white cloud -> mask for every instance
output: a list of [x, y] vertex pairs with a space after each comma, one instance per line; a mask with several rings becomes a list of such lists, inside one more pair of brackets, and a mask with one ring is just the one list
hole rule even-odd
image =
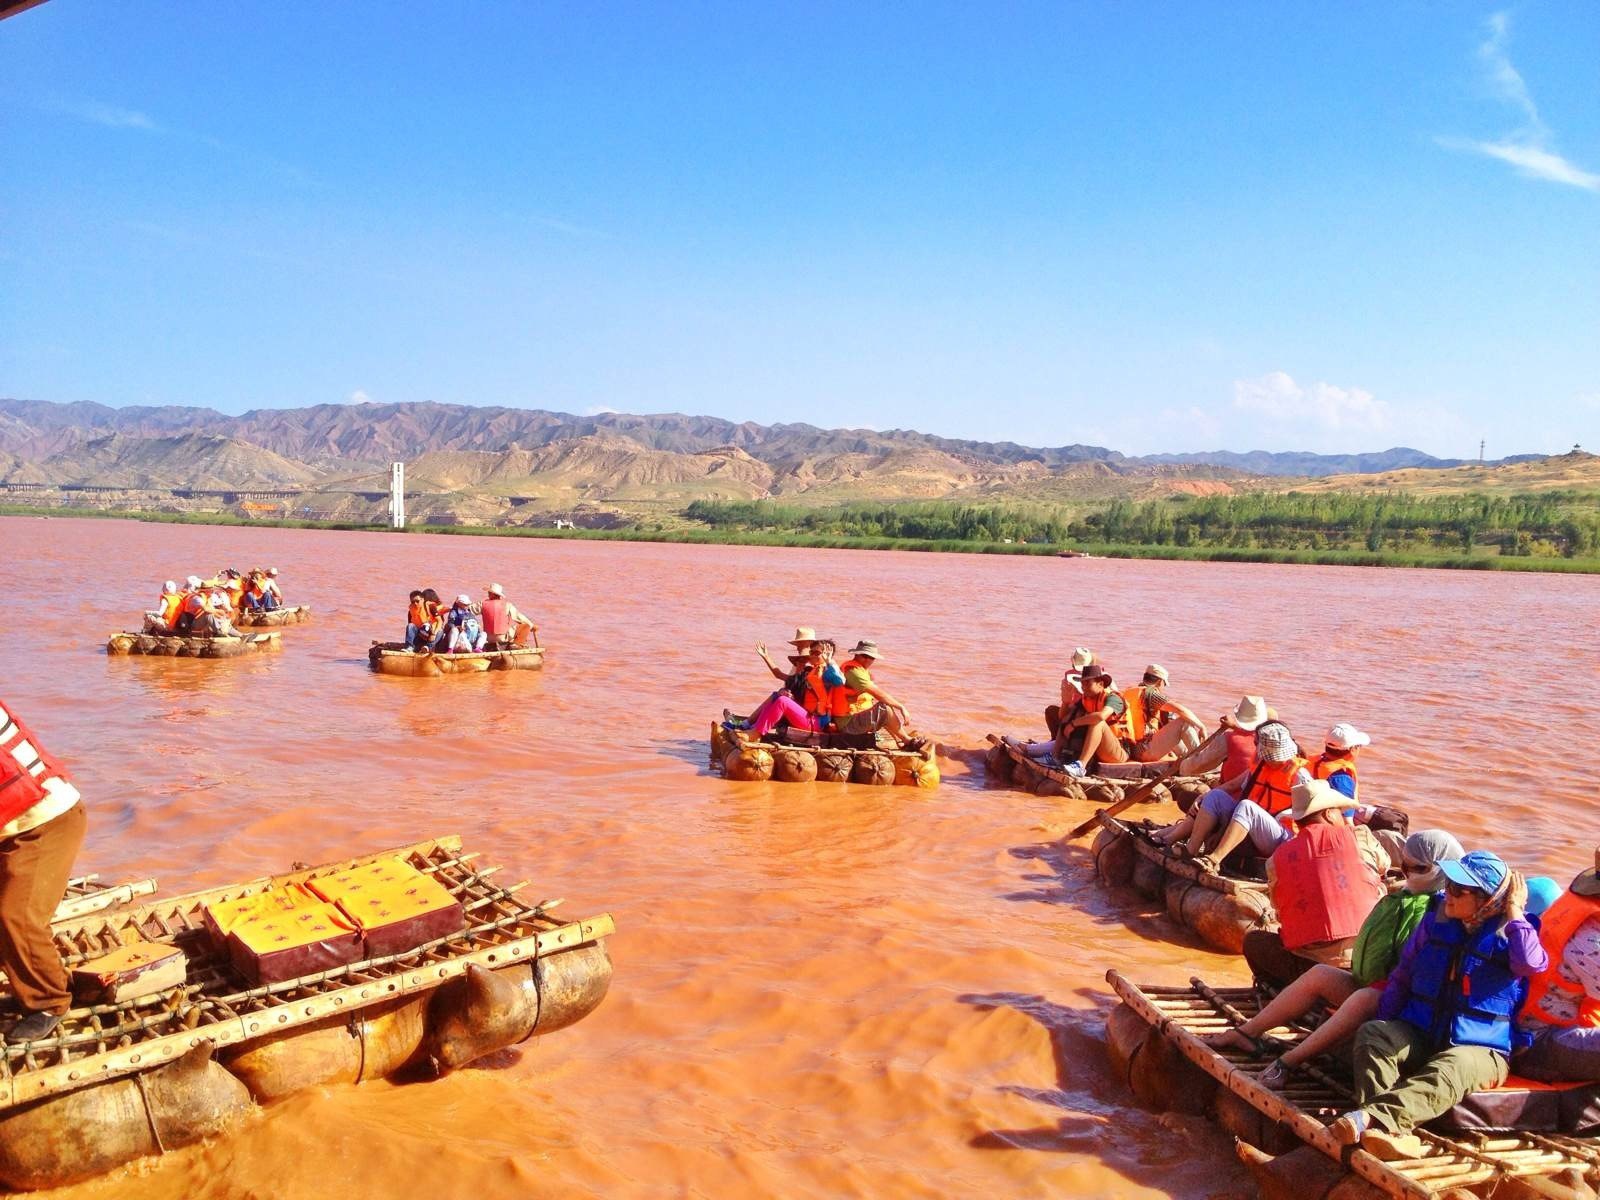
[[363, 390], [357, 389], [350, 394], [347, 403], [354, 404], [369, 404], [373, 402], [370, 396]]
[[160, 128], [149, 116], [142, 112], [93, 101], [61, 102], [56, 105], [59, 111], [83, 121], [114, 129], [131, 129], [149, 132], [161, 132]]
[[620, 411], [614, 408], [606, 406], [593, 406], [585, 409], [582, 415], [589, 416], [594, 416], [612, 414], [616, 414]]
[[1234, 408], [1263, 417], [1270, 421], [1311, 427], [1326, 430], [1376, 431], [1386, 429], [1390, 424], [1388, 406], [1364, 389], [1343, 387], [1323, 382], [1303, 386], [1285, 372], [1276, 371], [1255, 379], [1234, 380]]
[[1600, 193], [1600, 174], [1583, 169], [1556, 151], [1552, 134], [1541, 117], [1523, 77], [1510, 60], [1506, 50], [1510, 29], [1510, 13], [1501, 11], [1487, 19], [1488, 36], [1476, 51], [1492, 94], [1521, 113], [1521, 126], [1494, 141], [1444, 136], [1434, 140], [1444, 148], [1480, 154], [1511, 165], [1523, 176]]

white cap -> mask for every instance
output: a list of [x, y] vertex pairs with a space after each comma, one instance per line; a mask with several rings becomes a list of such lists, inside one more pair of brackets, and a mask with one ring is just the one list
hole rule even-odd
[[277, 576], [279, 572], [276, 567], [272, 567], [267, 570], [267, 575], [272, 576]]
[[492, 596], [500, 597], [504, 594], [502, 586], [497, 583], [491, 583], [487, 589], [487, 593]]
[[1342, 749], [1352, 749], [1366, 746], [1371, 744], [1370, 736], [1349, 723], [1339, 723], [1332, 727], [1327, 736], [1327, 745]]
[[175, 592], [177, 588], [176, 582], [172, 580], [164, 581], [163, 587], [163, 591], [168, 592]]
[[459, 594], [454, 602], [459, 605], [469, 605], [472, 603], [470, 595], [465, 594]]
[[186, 578], [186, 584], [188, 588], [192, 590], [200, 588], [202, 581], [198, 575], [191, 575]]

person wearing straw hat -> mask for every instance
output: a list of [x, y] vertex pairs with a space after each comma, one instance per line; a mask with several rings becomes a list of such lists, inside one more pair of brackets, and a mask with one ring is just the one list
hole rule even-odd
[[1419, 923], [1387, 980], [1376, 1018], [1357, 1031], [1351, 1063], [1358, 1105], [1327, 1127], [1338, 1143], [1359, 1146], [1381, 1158], [1419, 1157], [1427, 1148], [1412, 1130], [1444, 1113], [1471, 1092], [1500, 1085], [1506, 1079], [1512, 1052], [1527, 1040], [1514, 1021], [1529, 991], [1529, 981], [1548, 969], [1549, 958], [1525, 912], [1528, 890], [1524, 879], [1493, 852], [1474, 851], [1440, 864], [1446, 880], [1445, 892]]
[[1166, 668], [1153, 662], [1145, 668], [1140, 684], [1121, 691], [1127, 712], [1127, 728], [1130, 741], [1127, 747], [1129, 761], [1142, 764], [1166, 761], [1194, 751], [1206, 734], [1205, 726], [1192, 711], [1168, 696], [1170, 678]]
[[534, 629], [533, 623], [505, 597], [503, 586], [492, 582], [486, 589], [486, 597], [481, 604], [482, 625], [485, 644], [492, 649], [509, 649], [523, 644], [527, 632]]
[[835, 645], [831, 640], [818, 638], [811, 628], [799, 628], [792, 642], [797, 652], [788, 656], [790, 670], [786, 673], [773, 662], [764, 643], [758, 643], [757, 649], [772, 675], [783, 684], [746, 718], [735, 718], [729, 708], [723, 711], [723, 727], [731, 733], [748, 730], [758, 738], [764, 737], [783, 722], [792, 729], [819, 732], [831, 726], [834, 690], [843, 687], [843, 676], [832, 660]]
[[1086, 647], [1078, 646], [1072, 652], [1069, 664], [1061, 680], [1059, 705], [1048, 705], [1045, 710], [1046, 726], [1052, 739], [1058, 735], [1061, 716], [1082, 698], [1081, 674], [1084, 669], [1097, 661], [1093, 652]]
[[1218, 723], [1226, 735], [1218, 742], [1210, 743], [1181, 760], [1178, 773], [1187, 776], [1206, 774], [1220, 767], [1222, 780], [1230, 779], [1252, 768], [1256, 761], [1254, 731], [1276, 715], [1262, 696], [1245, 695], [1233, 710], [1219, 717]]
[[885, 730], [906, 749], [916, 751], [924, 748], [928, 743], [911, 729], [909, 713], [903, 704], [876, 683], [871, 674], [872, 668], [882, 657], [875, 641], [863, 639], [849, 652], [851, 656], [842, 666], [847, 712], [836, 728], [844, 735], [862, 736]]
[[1549, 961], [1544, 971], [1530, 980], [1529, 993], [1517, 1020], [1520, 1032], [1532, 1038], [1531, 1044], [1514, 1052], [1511, 1065], [1517, 1075], [1545, 1082], [1600, 1080], [1600, 849], [1596, 848], [1593, 868], [1581, 872], [1541, 918], [1539, 937]]
[[1343, 812], [1348, 800], [1324, 781], [1307, 779], [1293, 788], [1291, 813], [1297, 831], [1280, 842], [1268, 857], [1266, 868], [1268, 888], [1280, 926], [1275, 930], [1252, 930], [1244, 936], [1243, 953], [1257, 979], [1282, 988], [1319, 962], [1348, 967], [1355, 939], [1368, 915], [1386, 891], [1382, 881], [1389, 856], [1368, 828], [1352, 825]]

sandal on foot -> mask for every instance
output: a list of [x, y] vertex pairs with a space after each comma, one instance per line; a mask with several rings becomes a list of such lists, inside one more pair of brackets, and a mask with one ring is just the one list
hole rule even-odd
[[1220, 874], [1220, 865], [1208, 855], [1199, 855], [1189, 860], [1197, 869], [1208, 874]]
[[1257, 1084], [1272, 1091], [1281, 1091], [1289, 1081], [1292, 1068], [1280, 1057], [1275, 1059], [1256, 1078]]

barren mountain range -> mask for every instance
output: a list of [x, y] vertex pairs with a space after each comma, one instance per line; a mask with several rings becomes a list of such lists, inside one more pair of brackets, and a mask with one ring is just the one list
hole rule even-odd
[[10, 491], [63, 488], [280, 492], [313, 498], [316, 512], [357, 517], [387, 488], [388, 463], [406, 461], [408, 488], [441, 519], [499, 522], [586, 505], [683, 505], [697, 498], [740, 499], [779, 497], [794, 504], [947, 498], [1048, 500], [1130, 498], [1281, 488], [1294, 479], [1462, 466], [1405, 448], [1359, 455], [1201, 453], [1134, 458], [1094, 445], [1031, 448], [1008, 442], [963, 441], [903, 430], [823, 429], [804, 424], [763, 425], [676, 414], [578, 416], [548, 411], [426, 403], [322, 405], [307, 408], [254, 410], [234, 417], [201, 407], [134, 407], [0, 399], [0, 482]]

